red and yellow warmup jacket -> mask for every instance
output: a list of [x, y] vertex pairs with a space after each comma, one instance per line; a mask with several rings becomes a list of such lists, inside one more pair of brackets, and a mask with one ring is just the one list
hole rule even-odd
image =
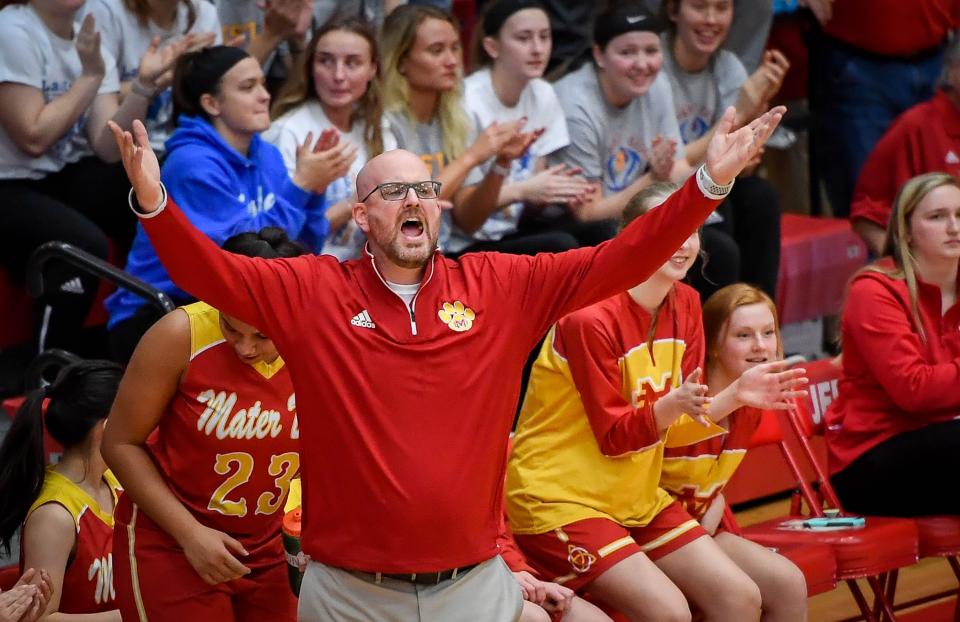
[[720, 425], [727, 428], [724, 433], [687, 446], [670, 447], [665, 449], [660, 486], [682, 503], [690, 515], [700, 520], [712, 502], [722, 491], [734, 474], [745, 456], [752, 436], [760, 422], [762, 411], [751, 407], [743, 407], [730, 414]]
[[615, 239], [595, 247], [530, 257], [485, 253], [469, 254], [455, 261], [436, 253], [428, 264], [418, 292], [409, 305], [385, 285], [372, 257], [341, 263], [328, 255], [269, 260], [225, 253], [190, 224], [173, 202], [141, 222], [174, 282], [187, 292], [270, 336], [289, 367], [296, 391], [300, 430], [303, 497], [303, 550], [315, 560], [333, 566], [376, 572], [429, 572], [477, 563], [496, 555], [497, 526], [502, 505], [505, 447], [519, 393], [521, 369], [529, 351], [556, 320], [575, 310], [617, 294], [642, 281], [667, 260], [719, 203], [703, 194], [694, 176], [663, 205], [633, 222]]
[[645, 526], [673, 500], [658, 484], [665, 445], [686, 444], [724, 431], [716, 425], [706, 428], [684, 415], [662, 435], [653, 417], [653, 404], [703, 363], [704, 343], [699, 296], [692, 288], [678, 283], [660, 309], [650, 349], [648, 343], [652, 316], [626, 292], [566, 316], [551, 330], [533, 367], [519, 422], [507, 476], [507, 511], [514, 534], [540, 534], [586, 518], [605, 518], [627, 527]]

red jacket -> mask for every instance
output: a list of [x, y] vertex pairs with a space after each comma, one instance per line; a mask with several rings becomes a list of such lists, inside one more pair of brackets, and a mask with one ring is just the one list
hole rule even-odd
[[223, 312], [254, 326], [273, 339], [292, 374], [300, 429], [303, 495], [303, 550], [318, 562], [357, 570], [391, 572], [428, 572], [471, 564], [494, 557], [502, 502], [506, 444], [519, 394], [520, 372], [530, 350], [551, 324], [569, 312], [621, 292], [648, 278], [706, 218], [719, 202], [705, 198], [693, 177], [661, 207], [636, 220], [615, 239], [595, 247], [532, 257], [485, 253], [469, 254], [454, 262], [436, 253], [428, 266], [420, 289], [410, 308], [384, 284], [371, 257], [342, 263], [326, 255], [277, 260], [256, 259], [224, 252], [191, 225], [171, 200], [164, 211], [142, 222], [160, 258], [177, 285]]
[[927, 50], [943, 43], [949, 33], [957, 24], [957, 0], [837, 0], [832, 7], [832, 17], [823, 28], [827, 34], [847, 44], [868, 52], [889, 56], [906, 56]]
[[941, 90], [929, 101], [918, 104], [901, 115], [879, 141], [862, 168], [851, 205], [851, 219], [865, 219], [887, 227], [893, 201], [902, 185], [914, 176], [935, 171], [944, 171], [956, 176], [960, 174], [960, 110]]
[[[960, 413], [960, 304], [956, 304], [941, 316], [941, 294], [938, 287], [919, 281], [918, 286], [920, 314], [926, 338], [925, 344], [913, 323], [906, 281], [893, 279], [881, 273], [866, 271], [856, 276], [851, 284], [841, 322], [843, 342], [842, 371], [837, 399], [832, 402], [826, 414], [828, 454], [831, 473], [839, 472], [866, 451], [895, 435], [933, 423], [956, 418]], [[879, 265], [892, 266], [888, 259]]]

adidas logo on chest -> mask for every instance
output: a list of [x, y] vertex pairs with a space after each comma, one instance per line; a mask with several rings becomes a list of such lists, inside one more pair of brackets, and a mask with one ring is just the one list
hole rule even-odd
[[374, 323], [366, 309], [364, 309], [350, 320], [350, 324], [357, 327], [372, 329], [377, 327], [375, 323]]

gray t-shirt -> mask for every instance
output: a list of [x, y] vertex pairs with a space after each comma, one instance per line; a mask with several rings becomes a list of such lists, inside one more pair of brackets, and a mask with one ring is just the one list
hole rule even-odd
[[713, 55], [705, 68], [698, 72], [687, 72], [676, 63], [667, 35], [662, 35], [663, 60], [663, 71], [669, 78], [675, 111], [684, 143], [689, 143], [703, 136], [718, 120], [727, 107], [735, 104], [741, 87], [748, 77], [745, 68], [735, 54], [724, 49], [719, 50]]
[[602, 182], [605, 195], [621, 192], [648, 170], [648, 157], [653, 139], [659, 135], [678, 142], [676, 158], [684, 157], [682, 142], [675, 114], [668, 78], [661, 72], [644, 95], [633, 99], [626, 106], [619, 108], [608, 103], [602, 94], [594, 64], [589, 63], [554, 84], [567, 120], [570, 144], [549, 157], [551, 164], [562, 163], [581, 168], [585, 177]]

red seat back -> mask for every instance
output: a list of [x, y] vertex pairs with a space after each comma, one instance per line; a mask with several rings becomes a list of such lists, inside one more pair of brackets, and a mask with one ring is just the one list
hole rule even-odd
[[803, 364], [809, 380], [808, 390], [809, 394], [805, 403], [804, 424], [810, 427], [809, 434], [823, 435], [825, 428], [825, 414], [830, 404], [838, 395], [838, 383], [842, 372], [838, 358], [827, 358]]

